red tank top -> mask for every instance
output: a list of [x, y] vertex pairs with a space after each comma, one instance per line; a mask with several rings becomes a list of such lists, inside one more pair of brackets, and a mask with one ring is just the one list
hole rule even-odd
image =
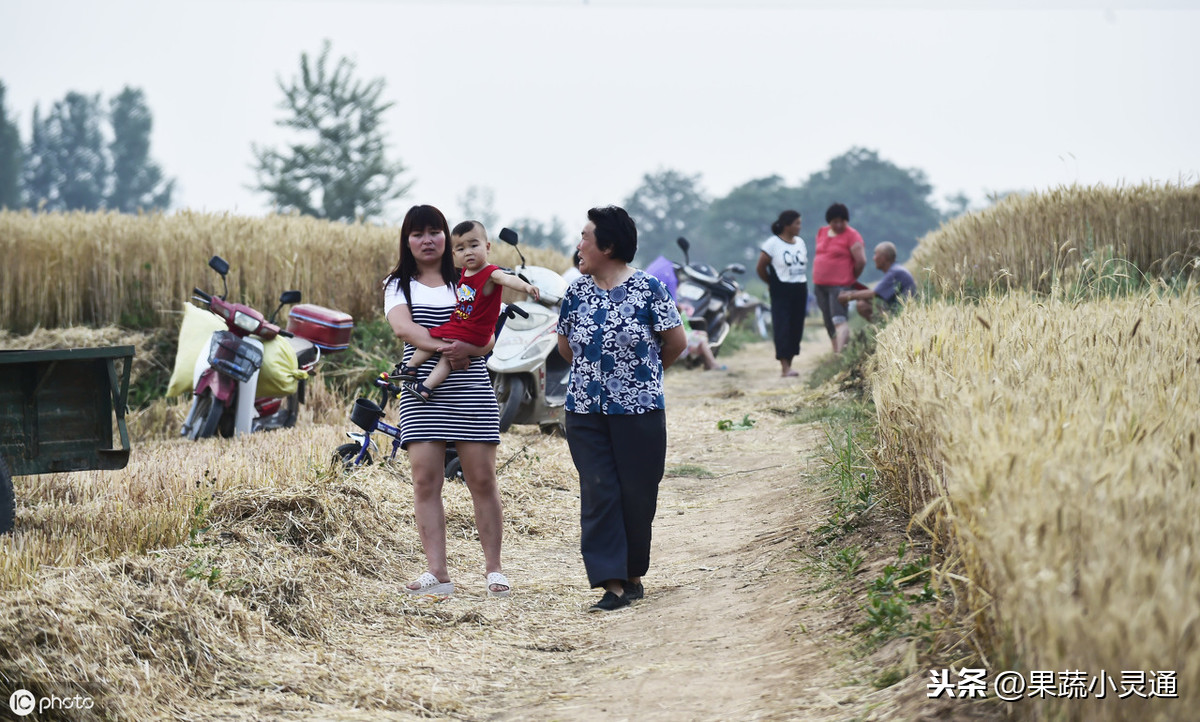
[[502, 290], [500, 284], [493, 284], [492, 293], [485, 295], [483, 290], [492, 274], [500, 269], [497, 265], [489, 265], [469, 277], [463, 270], [456, 292], [458, 302], [448, 322], [430, 330], [430, 334], [435, 338], [458, 340], [481, 347], [487, 343], [494, 332], [499, 313]]

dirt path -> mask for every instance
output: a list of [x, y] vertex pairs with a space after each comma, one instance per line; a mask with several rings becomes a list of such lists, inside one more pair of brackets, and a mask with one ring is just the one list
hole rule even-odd
[[[646, 577], [647, 598], [632, 609], [596, 619], [596, 637], [611, 641], [562, 670], [573, 698], [558, 704], [513, 710], [509, 716], [551, 719], [580, 718], [601, 713], [651, 719], [748, 719], [799, 714], [796, 702], [809, 684], [803, 662], [823, 656], [806, 635], [806, 619], [795, 613], [805, 590], [795, 588], [794, 542], [798, 527], [820, 522], [821, 494], [812, 486], [796, 482], [810, 474], [822, 439], [816, 429], [785, 424], [780, 412], [794, 408], [801, 379], [781, 379], [768, 350], [758, 346], [731, 359], [736, 372], [680, 372], [668, 376], [669, 430], [668, 477], [662, 485], [651, 572]], [[718, 431], [718, 419], [740, 422], [748, 414], [755, 423], [751, 431]], [[817, 355], [807, 351], [798, 364], [805, 373]]]
[[[903, 654], [895, 648], [863, 657], [851, 628], [861, 612], [805, 554], [810, 531], [830, 518], [829, 493], [816, 477], [825, 440], [821, 425], [788, 423], [810, 395], [803, 381], [826, 346], [807, 342], [798, 363], [801, 378], [781, 379], [769, 345], [760, 342], [727, 359], [731, 372], [675, 371], [667, 375], [669, 454], [654, 530], [654, 548], [644, 601], [611, 614], [587, 614], [585, 609], [598, 595], [587, 587], [578, 550], [578, 496], [565, 441], [526, 430], [506, 435], [499, 456], [516, 464], [501, 471], [501, 485], [517, 464], [541, 481], [536, 500], [506, 499], [505, 569], [516, 587], [510, 600], [488, 600], [483, 594], [483, 580], [467, 572], [482, 565], [470, 521], [469, 498], [461, 484], [447, 485], [450, 565], [459, 590], [450, 600], [415, 599], [396, 592], [399, 580], [364, 580], [351, 596], [365, 610], [330, 629], [328, 639], [303, 654], [274, 656], [262, 674], [277, 681], [235, 705], [262, 718], [343, 719], [403, 719], [418, 718], [579, 720], [870, 719], [919, 718], [932, 710], [912, 708], [916, 678], [880, 691], [871, 686], [882, 666]], [[327, 689], [331, 679], [346, 680], [342, 699], [315, 699], [302, 693], [315, 680]], [[718, 420], [742, 421], [747, 415], [755, 422], [749, 431], [718, 431]]]
[[[604, 714], [617, 719], [843, 719], [865, 715], [883, 699], [870, 699], [876, 691], [861, 681], [870, 675], [850, 657], [842, 611], [826, 607], [820, 589], [826, 581], [803, 571], [805, 560], [796, 548], [803, 535], [829, 517], [827, 494], [813, 479], [825, 440], [819, 426], [786, 423], [806, 393], [802, 381], [825, 348], [809, 342], [798, 362], [801, 379], [781, 379], [769, 347], [760, 343], [727, 360], [735, 371], [673, 373], [668, 376], [669, 425], [668, 477], [662, 484], [651, 571], [645, 579], [647, 598], [631, 609], [598, 617], [593, 623], [594, 648], [557, 670], [558, 683], [547, 685], [548, 699], [504, 711], [504, 718], [582, 719]], [[755, 423], [751, 431], [718, 431], [717, 420], [741, 421], [748, 414]]]

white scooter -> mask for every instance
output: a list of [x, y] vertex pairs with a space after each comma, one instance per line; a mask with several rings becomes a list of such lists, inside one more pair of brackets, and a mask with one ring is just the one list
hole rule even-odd
[[[540, 290], [540, 301], [524, 300], [514, 304], [519, 310], [505, 324], [495, 344], [487, 364], [500, 409], [500, 431], [505, 431], [513, 424], [537, 425], [546, 433], [561, 432], [565, 418], [565, 405], [570, 364], [558, 353], [556, 328], [559, 315], [559, 307], [568, 285], [561, 275], [547, 268], [527, 265], [523, 256], [517, 248], [521, 263], [514, 273]], [[500, 239], [516, 248], [519, 236], [511, 229], [505, 228], [500, 231]]]

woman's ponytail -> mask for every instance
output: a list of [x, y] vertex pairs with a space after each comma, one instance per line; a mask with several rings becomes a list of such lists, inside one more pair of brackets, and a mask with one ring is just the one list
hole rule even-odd
[[800, 213], [794, 210], [786, 210], [781, 213], [776, 221], [771, 224], [771, 230], [774, 235], [779, 235], [783, 229], [790, 225], [797, 219], [801, 217]]

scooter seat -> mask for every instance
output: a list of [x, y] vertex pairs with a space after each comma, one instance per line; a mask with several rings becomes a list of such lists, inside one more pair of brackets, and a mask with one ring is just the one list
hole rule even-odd
[[310, 341], [299, 336], [294, 336], [287, 339], [296, 354], [298, 365], [302, 367], [313, 362], [317, 359], [317, 350], [315, 345]]

